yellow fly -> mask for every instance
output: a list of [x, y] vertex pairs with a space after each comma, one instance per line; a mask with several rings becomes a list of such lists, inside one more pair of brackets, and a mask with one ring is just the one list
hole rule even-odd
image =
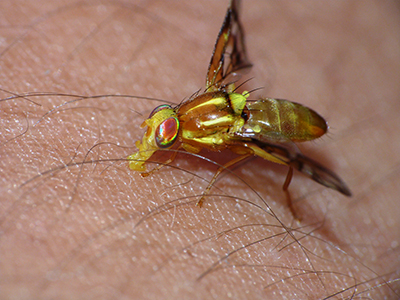
[[[141, 172], [143, 176], [147, 176], [145, 163], [158, 149], [167, 149], [175, 146], [191, 153], [199, 153], [203, 147], [213, 151], [220, 151], [228, 148], [239, 156], [226, 164], [217, 171], [197, 205], [201, 206], [205, 195], [209, 191], [219, 174], [225, 169], [251, 156], [255, 155], [273, 162], [290, 166], [283, 188], [287, 194], [292, 211], [288, 189], [294, 169], [298, 170], [324, 186], [334, 189], [347, 196], [351, 196], [351, 192], [344, 182], [334, 173], [317, 162], [303, 155], [294, 143], [316, 139], [327, 132], [327, 122], [314, 111], [300, 104], [285, 100], [279, 99], [264, 98], [254, 102], [247, 101], [248, 93], [236, 93], [234, 83], [230, 82], [226, 83], [228, 77], [243, 69], [250, 68], [251, 64], [247, 58], [242, 27], [238, 18], [238, 1], [232, 0], [217, 38], [212, 57], [209, 66], [206, 79], [206, 88], [204, 92], [174, 107], [167, 105], [157, 106], [140, 127], [147, 127], [147, 131], [143, 137], [142, 142], [137, 141], [136, 145], [139, 151], [129, 156], [129, 167], [133, 170]], [[171, 157], [165, 164], [169, 164], [175, 159], [176, 151]], [[223, 64], [227, 58], [230, 63]]]

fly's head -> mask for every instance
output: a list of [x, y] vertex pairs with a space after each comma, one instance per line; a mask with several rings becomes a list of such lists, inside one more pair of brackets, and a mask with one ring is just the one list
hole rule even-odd
[[152, 111], [148, 118], [142, 123], [141, 128], [147, 127], [147, 130], [142, 139], [142, 142], [138, 141], [135, 144], [139, 150], [128, 157], [130, 169], [141, 172], [146, 171], [145, 163], [152, 155], [156, 151], [160, 149], [166, 149], [173, 146], [177, 139], [179, 131], [179, 121], [175, 111], [170, 105], [160, 105]]

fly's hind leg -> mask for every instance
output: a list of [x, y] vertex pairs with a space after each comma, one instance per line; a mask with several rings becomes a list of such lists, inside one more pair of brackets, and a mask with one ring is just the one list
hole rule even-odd
[[283, 191], [285, 192], [289, 208], [295, 220], [300, 221], [300, 219], [297, 214], [293, 206], [293, 204], [290, 193], [288, 189], [292, 179], [293, 175], [293, 167], [289, 167], [289, 170], [284, 183], [283, 186]]

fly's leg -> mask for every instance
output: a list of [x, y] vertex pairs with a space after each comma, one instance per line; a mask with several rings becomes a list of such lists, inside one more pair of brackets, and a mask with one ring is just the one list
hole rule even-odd
[[289, 166], [289, 170], [283, 185], [283, 191], [285, 192], [289, 208], [294, 218], [298, 221], [301, 221], [294, 209], [289, 190], [288, 189], [292, 179], [293, 175], [293, 166], [289, 165], [291, 163], [289, 155], [285, 152], [285, 148], [282, 148], [282, 145], [277, 146], [273, 145], [273, 147], [267, 147], [266, 148], [264, 144], [265, 149], [261, 148], [255, 144], [249, 143], [244, 144], [252, 150], [254, 154], [267, 160], [280, 164], [287, 165]]
[[177, 151], [174, 151], [170, 158], [166, 161], [163, 163], [159, 163], [158, 166], [147, 172], [144, 172], [140, 173], [142, 177], [146, 177], [150, 175], [154, 172], [159, 170], [166, 165], [170, 164], [176, 157], [178, 153]]
[[283, 187], [283, 191], [285, 192], [289, 208], [295, 220], [300, 221], [300, 219], [297, 214], [293, 206], [293, 203], [291, 198], [290, 193], [288, 189], [292, 179], [293, 175], [293, 167], [289, 167], [289, 170], [284, 183]]
[[243, 155], [236, 158], [230, 161], [221, 167], [217, 170], [209, 184], [203, 194], [199, 200], [196, 205], [200, 207], [202, 207], [205, 197], [209, 192], [216, 180], [220, 173], [225, 170], [231, 166], [236, 164], [244, 160], [253, 155], [253, 153], [250, 153]]

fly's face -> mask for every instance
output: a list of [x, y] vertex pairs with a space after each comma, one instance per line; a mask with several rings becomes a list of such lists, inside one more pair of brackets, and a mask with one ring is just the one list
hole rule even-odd
[[148, 118], [142, 123], [141, 128], [147, 127], [147, 130], [143, 137], [142, 142], [138, 141], [135, 144], [139, 151], [128, 157], [130, 169], [142, 172], [146, 170], [145, 163], [152, 155], [155, 151], [172, 147], [177, 139], [179, 131], [179, 122], [175, 111], [170, 105], [160, 105], [152, 111]]

